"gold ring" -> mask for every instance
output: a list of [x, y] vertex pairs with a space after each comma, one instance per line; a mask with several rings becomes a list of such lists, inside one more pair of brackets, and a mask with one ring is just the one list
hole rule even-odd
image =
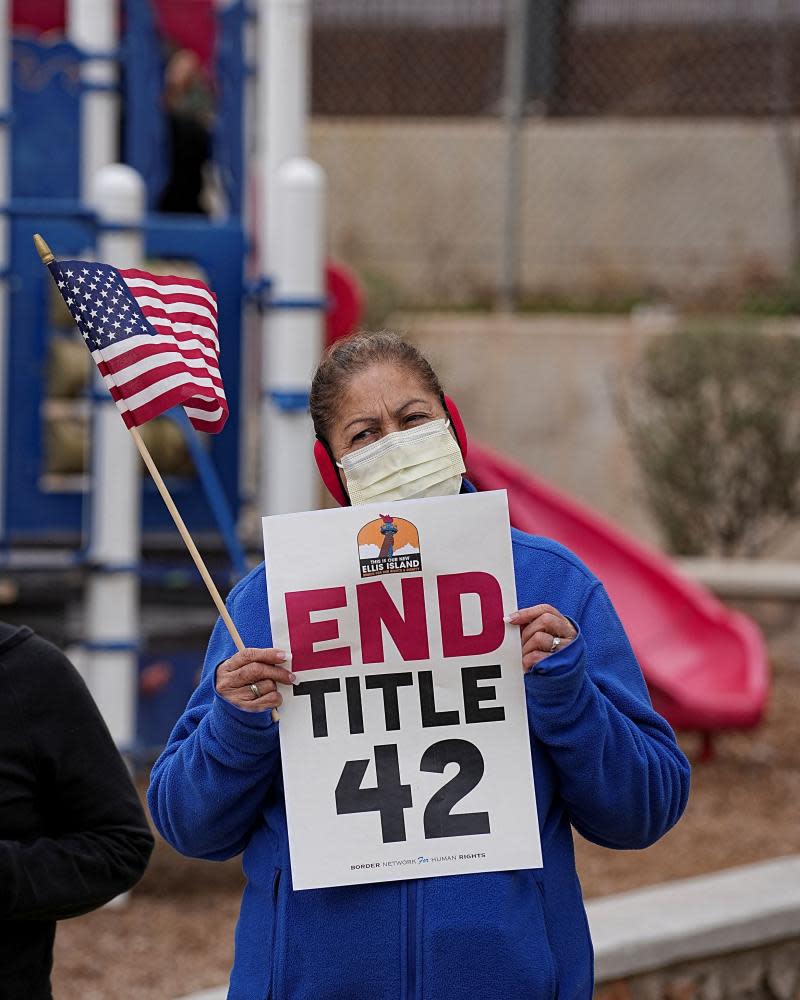
[[258, 687], [256, 683], [251, 683], [249, 686], [256, 700], [260, 697], [260, 692]]

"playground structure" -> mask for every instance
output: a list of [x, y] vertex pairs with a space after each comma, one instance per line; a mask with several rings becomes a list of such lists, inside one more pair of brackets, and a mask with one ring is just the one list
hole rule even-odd
[[[176, 414], [192, 464], [169, 479], [172, 491], [190, 530], [216, 549], [221, 535], [236, 576], [246, 567], [236, 528], [248, 511], [275, 513], [317, 506], [318, 489], [309, 446], [313, 436], [307, 412], [308, 379], [322, 345], [322, 322], [327, 304], [324, 283], [324, 174], [306, 157], [309, 1], [261, 0], [255, 13], [239, 0], [217, 2], [217, 113], [213, 158], [227, 210], [224, 219], [166, 215], [153, 210], [166, 173], [161, 54], [150, 4], [132, 0], [125, 4], [125, 35], [121, 40], [109, 0], [70, 0], [65, 39], [9, 38], [8, 0], [0, 0], [0, 181], [5, 199], [0, 244], [7, 265], [0, 295], [0, 415], [1, 559], [8, 570], [77, 568], [85, 578], [85, 624], [82, 646], [73, 650], [119, 743], [128, 747], [162, 740], [191, 688], [198, 655], [183, 655], [184, 667], [146, 711], [151, 725], [145, 736], [136, 712], [136, 672], [141, 653], [140, 586], [143, 575], [142, 546], [172, 546], [175, 532], [150, 481], [142, 481], [131, 444], [104, 388], [88, 383], [80, 397], [53, 401], [45, 392], [45, 363], [55, 343], [75, 334], [53, 323], [48, 281], [31, 244], [31, 232], [42, 231], [59, 256], [96, 255], [120, 266], [154, 259], [195, 265], [218, 295], [222, 345], [221, 364], [231, 415], [223, 433], [202, 443]], [[760, 635], [750, 621], [725, 611], [710, 595], [678, 578], [666, 560], [653, 555], [498, 457], [476, 447], [469, 468], [480, 487], [508, 489], [513, 524], [525, 530], [553, 536], [575, 550], [606, 581], [642, 662], [655, 702], [675, 725], [708, 731], [757, 723], [766, 698], [766, 659]], [[81, 475], [54, 473], [47, 468], [46, 433], [66, 413], [75, 426], [91, 423], [91, 463]], [[117, 134], [122, 136], [125, 166], [118, 165]], [[255, 327], [263, 348], [244, 334]], [[259, 73], [247, 62], [255, 51]]]
[[[9, 2], [0, 2], [0, 77], [10, 88], [0, 107], [9, 174], [5, 205], [7, 279], [0, 295], [3, 374], [1, 466], [7, 485], [0, 523], [3, 568], [22, 574], [29, 567], [54, 573], [78, 567], [86, 583], [81, 641], [72, 649], [119, 744], [137, 744], [135, 700], [137, 661], [141, 652], [140, 588], [144, 570], [142, 545], [173, 548], [175, 540], [167, 513], [148, 480], [141, 481], [138, 462], [104, 386], [85, 372], [80, 390], [52, 397], [46, 384], [61, 367], [73, 332], [52, 307], [47, 277], [36, 260], [30, 235], [41, 231], [61, 257], [95, 256], [122, 267], [153, 261], [164, 269], [194, 267], [216, 291], [223, 342], [221, 368], [232, 415], [223, 434], [200, 442], [179, 412], [173, 415], [192, 460], [169, 483], [190, 530], [217, 551], [221, 535], [233, 570], [226, 583], [247, 569], [236, 526], [245, 509], [278, 511], [316, 506], [318, 493], [308, 441], [312, 434], [306, 399], [311, 373], [321, 350], [326, 307], [323, 229], [325, 185], [321, 169], [305, 158], [309, 5], [305, 0], [260, 3], [251, 13], [242, 1], [217, 3], [217, 110], [212, 159], [226, 211], [220, 219], [153, 212], [168, 172], [162, 48], [150, 3], [69, 0], [65, 36], [9, 37]], [[83, 435], [91, 442], [90, 458], [81, 469], [52, 467], [53, 445]], [[269, 475], [251, 475], [252, 457], [270, 440]], [[243, 351], [245, 314], [261, 334], [252, 350]], [[245, 425], [243, 413], [260, 412], [259, 427]], [[254, 48], [263, 73], [246, 64]], [[340, 268], [333, 274], [339, 288], [347, 285]], [[265, 470], [266, 455], [254, 463]]]

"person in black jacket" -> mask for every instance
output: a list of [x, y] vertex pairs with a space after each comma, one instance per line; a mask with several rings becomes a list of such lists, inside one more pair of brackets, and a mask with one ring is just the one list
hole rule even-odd
[[128, 771], [93, 700], [76, 669], [60, 651], [27, 628], [0, 623], [0, 1000], [51, 1000], [50, 980], [56, 920], [86, 913], [132, 887], [144, 873], [154, 841]]

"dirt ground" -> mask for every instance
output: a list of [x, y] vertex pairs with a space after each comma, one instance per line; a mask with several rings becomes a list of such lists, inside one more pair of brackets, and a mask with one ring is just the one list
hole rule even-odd
[[[578, 864], [587, 898], [800, 851], [800, 661], [786, 651], [775, 657], [772, 696], [766, 720], [756, 731], [720, 736], [713, 761], [694, 766], [692, 792], [687, 810], [679, 825], [651, 849], [639, 852], [617, 852], [599, 848], [576, 837]], [[58, 1000], [166, 1000], [226, 982], [232, 956], [232, 940], [242, 882], [239, 862], [216, 864], [183, 859], [161, 841], [146, 876], [125, 908], [102, 910], [61, 924], [57, 933], [53, 992]], [[689, 733], [680, 742], [694, 761], [700, 748], [697, 738]]]

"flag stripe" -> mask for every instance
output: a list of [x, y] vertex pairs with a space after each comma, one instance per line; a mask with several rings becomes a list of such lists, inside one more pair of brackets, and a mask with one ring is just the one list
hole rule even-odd
[[206, 337], [212, 344], [216, 343], [217, 329], [211, 322], [202, 317], [198, 317], [186, 312], [171, 314], [156, 306], [143, 306], [142, 311], [146, 319], [153, 325], [158, 325], [172, 330], [177, 327], [183, 332], [187, 332]]
[[[134, 409], [129, 408], [125, 399], [114, 399], [123, 415], [127, 414], [130, 419], [125, 422], [129, 426], [139, 426], [147, 421], [159, 416], [172, 407], [178, 405], [194, 404], [195, 398], [192, 394], [192, 386], [186, 384], [175, 386], [152, 400], [144, 403]], [[227, 413], [227, 406], [225, 406], [223, 416], [218, 422], [220, 430]], [[208, 431], [210, 427], [204, 426], [196, 428]]]
[[[139, 349], [143, 352], [150, 351], [157, 353], [165, 346], [174, 347], [176, 338], [161, 334], [144, 334], [130, 337], [126, 340], [114, 343], [102, 349], [102, 359], [108, 361], [132, 353], [135, 361], [139, 356]], [[191, 356], [201, 355], [207, 359], [210, 365], [217, 366], [216, 356], [211, 348], [202, 341], [191, 338], [178, 337], [180, 341], [179, 348], [183, 355], [192, 352]]]
[[143, 389], [157, 383], [166, 375], [173, 375], [180, 371], [193, 378], [196, 384], [205, 388], [212, 384], [218, 396], [224, 397], [221, 378], [218, 372], [212, 372], [203, 366], [199, 370], [203, 374], [193, 371], [178, 356], [177, 360], [154, 363], [145, 366], [135, 365], [124, 366], [120, 369], [104, 363], [97, 365], [106, 385], [118, 387], [121, 393], [127, 396], [131, 396]]
[[165, 379], [174, 375], [183, 375], [200, 389], [213, 389], [217, 397], [224, 398], [221, 380], [212, 378], [208, 379], [202, 378], [192, 372], [187, 372], [184, 365], [179, 361], [172, 364], [159, 366], [157, 370], [153, 369], [129, 379], [121, 380], [117, 374], [113, 373], [104, 376], [104, 381], [109, 390], [132, 400], [131, 406], [135, 407], [140, 394], [158, 388]]
[[192, 390], [202, 388], [213, 392], [215, 386], [208, 380], [200, 380], [185, 372], [178, 372], [161, 379], [156, 383], [132, 394], [121, 390], [115, 385], [110, 387], [111, 394], [116, 399], [124, 398], [129, 408], [133, 411], [147, 404], [179, 387], [187, 387]]
[[177, 297], [183, 297], [191, 301], [195, 301], [199, 304], [203, 304], [217, 312], [217, 297], [206, 289], [187, 287], [182, 284], [158, 284], [151, 280], [146, 279], [129, 277], [124, 280], [133, 293], [138, 296], [152, 293], [156, 297], [168, 300]]
[[195, 294], [200, 293], [211, 300], [216, 301], [216, 296], [202, 280], [181, 276], [157, 275], [134, 268], [130, 269], [122, 269], [118, 272], [127, 282], [129, 279], [140, 282], [147, 282], [150, 287], [166, 287], [175, 286], [181, 288], [187, 286], [192, 289]]
[[196, 420], [209, 423], [216, 423], [225, 412], [222, 407], [218, 407], [212, 412], [207, 413], [199, 409], [195, 406], [184, 405], [187, 415]]
[[[134, 379], [138, 378], [154, 370], [152, 355], [122, 366], [110, 365], [103, 363], [98, 365], [104, 378], [120, 385], [129, 383]], [[222, 381], [218, 372], [210, 371], [203, 358], [186, 357], [179, 352], [165, 350], [159, 353], [159, 366], [168, 366], [177, 365], [190, 368], [197, 372], [209, 372], [215, 384], [222, 385]]]
[[197, 394], [192, 400], [192, 405], [196, 407], [200, 411], [206, 411], [210, 413], [214, 411], [220, 406], [223, 401], [218, 395], [214, 397], [202, 394]]
[[217, 310], [213, 305], [204, 300], [187, 295], [178, 295], [160, 296], [133, 289], [132, 290], [140, 305], [147, 304], [159, 305], [163, 303], [169, 306], [181, 306], [196, 312], [198, 316], [204, 316], [216, 325], [217, 321]]
[[187, 302], [185, 298], [179, 298], [175, 301], [168, 301], [164, 299], [151, 296], [136, 295], [137, 302], [146, 316], [148, 308], [157, 309], [178, 321], [191, 322], [197, 322], [216, 330], [216, 314], [204, 305], [197, 305]]
[[205, 338], [216, 356], [219, 349], [215, 331], [208, 327], [189, 322], [178, 322], [164, 315], [161, 315], [151, 307], [147, 307], [144, 312], [148, 321], [153, 327], [170, 331], [176, 335], [183, 334], [188, 334]]

